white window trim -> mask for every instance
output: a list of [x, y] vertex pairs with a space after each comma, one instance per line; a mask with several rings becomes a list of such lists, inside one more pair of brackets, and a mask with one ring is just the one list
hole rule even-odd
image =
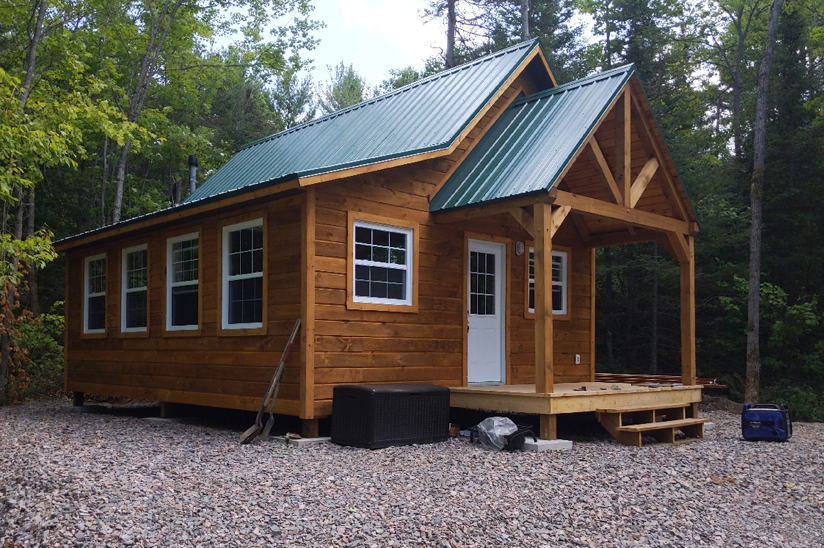
[[[177, 287], [200, 284], [200, 249], [201, 245], [199, 232], [190, 233], [167, 239], [166, 276], [167, 280], [166, 287], [166, 331], [180, 331], [195, 330], [199, 329], [199, 324], [187, 325], [182, 325], [178, 326], [172, 325], [172, 291], [173, 287]], [[173, 245], [178, 242], [191, 240], [198, 239], [198, 278], [196, 281], [179, 282], [173, 282]], [[198, 309], [198, 318], [200, 318], [200, 312]], [[201, 287], [198, 287], [199, 292]]]
[[[553, 250], [551, 253], [553, 257], [559, 257], [562, 259], [561, 280], [557, 282], [553, 279], [551, 283], [552, 286], [560, 285], [562, 289], [562, 308], [559, 310], [553, 310], [554, 315], [568, 315], [568, 288], [567, 281], [568, 277], [567, 273], [568, 269], [568, 253], [564, 251], [557, 251]], [[534, 288], [535, 281], [534, 277], [530, 277], [528, 280], [527, 289], [531, 284]], [[534, 247], [530, 246], [527, 253], [534, 255]], [[536, 309], [532, 308], [528, 308], [528, 313], [534, 313]]]
[[[105, 289], [107, 281], [106, 277], [108, 266], [106, 263], [106, 253], [96, 255], [84, 258], [84, 270], [83, 287], [84, 301], [83, 330], [84, 334], [94, 334], [105, 333]], [[104, 327], [101, 329], [88, 329], [89, 298], [104, 296]], [[89, 293], [89, 264], [100, 259], [104, 259], [104, 291], [97, 293]]]
[[[352, 238], [353, 246], [350, 252], [352, 256], [352, 302], [375, 304], [384, 304], [400, 306], [413, 306], [413, 260], [414, 230], [410, 228], [358, 220], [354, 220], [352, 227], [353, 233]], [[403, 266], [396, 264], [362, 260], [356, 259], [355, 250], [357, 243], [355, 232], [358, 227], [390, 231], [405, 234], [407, 238], [406, 260]], [[395, 299], [357, 296], [355, 290], [357, 284], [355, 274], [357, 266], [373, 266], [401, 270], [405, 270], [407, 275], [404, 287], [405, 300]]]
[[[258, 218], [252, 220], [223, 227], [222, 232], [222, 322], [222, 329], [258, 329], [263, 327], [263, 322], [240, 323], [228, 324], [229, 296], [229, 281], [254, 278], [258, 277], [263, 278], [266, 265], [265, 240], [264, 243], [263, 271], [254, 273], [231, 276], [229, 274], [229, 233], [248, 228], [259, 226], [263, 227], [263, 218]], [[267, 304], [267, 298], [264, 293], [262, 306], [265, 308]]]
[[[133, 246], [122, 250], [121, 259], [121, 332], [127, 333], [134, 332], [147, 332], [147, 326], [130, 328], [126, 327], [127, 305], [127, 293], [145, 291], [147, 296], [147, 314], [146, 321], [148, 326], [148, 247], [146, 243], [141, 245]], [[147, 250], [147, 274], [146, 287], [127, 289], [127, 256], [130, 253]]]

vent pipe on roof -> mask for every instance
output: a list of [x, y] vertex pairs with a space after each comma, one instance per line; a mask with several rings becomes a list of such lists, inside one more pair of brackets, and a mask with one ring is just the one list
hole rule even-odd
[[198, 161], [196, 155], [190, 155], [188, 161], [190, 177], [190, 181], [189, 183], [190, 189], [190, 193], [194, 193], [196, 188], [196, 174], [198, 165]]

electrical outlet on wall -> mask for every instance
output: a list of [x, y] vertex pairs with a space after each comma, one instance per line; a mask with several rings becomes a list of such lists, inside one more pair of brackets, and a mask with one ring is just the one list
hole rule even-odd
[[581, 363], [581, 358], [580, 354], [575, 354], [575, 364], [577, 365]]

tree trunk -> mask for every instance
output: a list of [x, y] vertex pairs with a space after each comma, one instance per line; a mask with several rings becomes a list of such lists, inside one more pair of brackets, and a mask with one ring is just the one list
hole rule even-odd
[[447, 25], [447, 47], [446, 45], [445, 64], [447, 69], [451, 68], [455, 66], [454, 51], [455, 45], [456, 23], [456, 17], [455, 4], [456, 0], [447, 0], [447, 14], [448, 18]]
[[604, 253], [606, 261], [606, 279], [605, 283], [606, 287], [604, 312], [605, 316], [607, 359], [608, 372], [613, 372], [614, 359], [613, 348], [613, 315], [614, 311], [613, 288], [612, 257], [611, 248], [607, 247]]
[[521, 40], [526, 41], [530, 39], [529, 22], [529, 0], [521, 0]]
[[776, 41], [778, 22], [783, 6], [784, 0], [773, 0], [769, 13], [768, 36], [758, 76], [756, 115], [754, 131], [754, 162], [751, 180], [751, 219], [748, 310], [745, 397], [746, 402], [755, 403], [759, 402], [761, 359], [760, 350], [760, 283], [763, 193], [766, 140], [766, 123], [769, 76]]
[[40, 39], [41, 39], [44, 19], [48, 4], [48, 0], [41, 0], [38, 10], [37, 20], [27, 54], [26, 65], [26, 75], [21, 97], [21, 107], [25, 108], [32, 87], [36, 64], [36, 54]]
[[[37, 275], [36, 266], [33, 264], [29, 266], [29, 293], [30, 301], [29, 306], [33, 317], [36, 318], [40, 315], [39, 300], [39, 289], [37, 281]], [[27, 213], [26, 237], [33, 235], [35, 231], [35, 203], [36, 189], [33, 187], [29, 189], [27, 205], [28, 210]]]
[[100, 209], [101, 207], [100, 227], [106, 226], [106, 192], [107, 186], [108, 164], [108, 145], [109, 141], [107, 136], [104, 139], [103, 151], [101, 184], [100, 197]]
[[[163, 5], [157, 17], [152, 19], [146, 49], [140, 61], [138, 74], [134, 78], [128, 92], [129, 101], [128, 118], [129, 122], [136, 122], [139, 117], [148, 94], [149, 89], [157, 70], [160, 55], [170, 28], [175, 19], [177, 11], [182, 4], [184, 0], [164, 0]], [[123, 191], [129, 149], [133, 141], [128, 138], [122, 149], [116, 168], [116, 185], [112, 211], [112, 224], [118, 223], [121, 218]]]
[[116, 166], [116, 175], [115, 180], [116, 184], [112, 210], [112, 225], [117, 223], [121, 220], [122, 203], [128, 154], [131, 143], [131, 139], [128, 138], [121, 149], [121, 153]]
[[[16, 291], [15, 284], [10, 283], [4, 288], [5, 294], [5, 300], [2, 317], [2, 335], [0, 335], [0, 406], [5, 403], [5, 391], [8, 378], [11, 349], [11, 342], [10, 333], [12, 322], [12, 310], [15, 299]], [[38, 13], [35, 26], [27, 53], [25, 69], [26, 75], [20, 98], [21, 109], [25, 109], [32, 88], [36, 66], [36, 59], [37, 49], [42, 36], [43, 24], [48, 5], [47, 0], [41, 0], [37, 9]], [[13, 237], [18, 240], [22, 237], [23, 193], [19, 187], [14, 191], [18, 200]], [[12, 257], [12, 269], [16, 274], [17, 268], [16, 257]]]

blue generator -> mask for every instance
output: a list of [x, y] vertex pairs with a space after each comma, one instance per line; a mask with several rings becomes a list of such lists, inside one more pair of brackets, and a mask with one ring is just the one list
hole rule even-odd
[[747, 403], [742, 412], [742, 433], [744, 438], [749, 441], [787, 441], [792, 435], [792, 423], [788, 407], [784, 405], [764, 404], [751, 404]]

